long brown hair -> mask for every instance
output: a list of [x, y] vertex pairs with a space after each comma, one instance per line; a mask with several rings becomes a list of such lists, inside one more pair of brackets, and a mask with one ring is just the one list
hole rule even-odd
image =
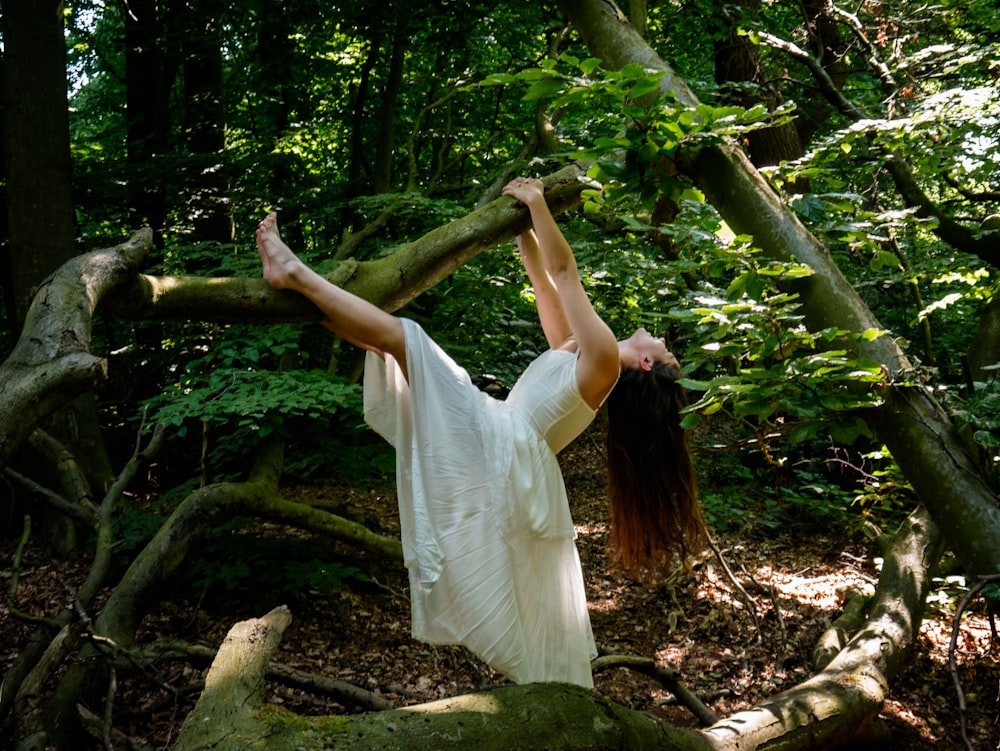
[[681, 426], [680, 410], [687, 405], [686, 391], [678, 381], [681, 369], [674, 363], [656, 362], [650, 371], [626, 367], [608, 399], [608, 428], [606, 446], [608, 459], [611, 518], [611, 545], [614, 556], [626, 571], [635, 576], [655, 579], [667, 573], [676, 560], [684, 564], [688, 555], [700, 548], [706, 538], [706, 525], [698, 500], [697, 480], [691, 459], [688, 434]]

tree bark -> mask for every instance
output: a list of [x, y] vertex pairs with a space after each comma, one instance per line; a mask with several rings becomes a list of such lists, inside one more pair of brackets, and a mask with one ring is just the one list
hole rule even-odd
[[226, 636], [206, 678], [205, 686], [196, 708], [187, 716], [174, 750], [218, 748], [223, 743], [249, 743], [256, 735], [254, 708], [262, 703], [266, 667], [285, 630], [291, 622], [291, 613], [282, 605], [261, 618], [237, 623]]
[[[750, 108], [761, 102], [772, 112], [781, 104], [780, 86], [772, 82], [763, 68], [759, 45], [752, 42], [749, 37], [738, 32], [731, 20], [733, 7], [729, 3], [715, 2], [713, 17], [721, 27], [715, 38], [715, 81], [725, 89], [726, 85], [750, 83], [754, 85], [750, 90], [740, 86], [733, 87], [737, 93], [728, 95], [727, 99], [745, 108]], [[745, 136], [751, 160], [756, 167], [775, 165], [800, 158], [804, 152], [794, 123], [786, 123], [752, 131]], [[757, 15], [760, 4], [759, 0], [738, 0], [735, 7], [750, 15]], [[802, 182], [786, 192], [807, 192], [807, 184]]]
[[195, 213], [190, 217], [195, 241], [233, 242], [234, 225], [226, 166], [226, 124], [224, 60], [221, 45], [224, 6], [214, 0], [189, 0], [186, 5], [186, 28], [184, 40], [184, 81], [187, 146], [194, 159], [188, 182], [198, 199], [193, 204]]
[[[43, 3], [32, 0], [6, 0], [1, 17], [3, 28], [3, 100], [0, 104], [6, 177], [7, 219], [9, 234], [4, 282], [10, 327], [15, 333], [24, 322], [27, 310], [38, 285], [75, 254], [76, 221], [72, 191], [72, 166], [67, 99], [66, 56], [62, 2]], [[80, 451], [89, 481], [102, 491], [111, 476], [110, 464], [96, 430], [97, 414], [93, 397], [89, 395], [66, 405], [48, 428]], [[76, 546], [75, 528], [57, 524], [49, 536], [65, 554]]]
[[888, 694], [890, 681], [901, 669], [919, 631], [925, 599], [931, 587], [932, 571], [942, 552], [942, 540], [936, 525], [923, 508], [910, 517], [893, 538], [884, 541], [884, 563], [869, 618], [864, 627], [828, 665], [825, 669], [807, 681], [749, 710], [738, 712], [705, 731], [716, 750], [770, 748], [819, 750], [843, 747], [872, 741], [878, 738], [877, 716]]
[[[366, 262], [345, 261], [329, 276], [329, 280], [389, 311], [397, 310], [443, 279], [480, 252], [511, 239], [530, 225], [528, 212], [511, 198], [501, 197], [455, 221], [434, 230], [387, 257]], [[312, 304], [296, 293], [274, 290], [262, 279], [220, 279], [157, 277], [138, 275], [117, 289], [105, 302], [108, 309], [120, 316], [134, 320], [181, 319], [233, 323], [267, 323], [321, 321], [324, 316]], [[578, 165], [571, 165], [544, 179], [547, 201], [554, 214], [558, 214], [579, 203], [581, 191], [588, 185], [582, 180], [584, 169]]]
[[130, 193], [130, 227], [151, 226], [157, 234], [164, 232], [166, 201], [162, 177], [155, 166], [166, 153], [170, 118], [168, 114], [169, 93], [173, 76], [170, 51], [172, 35], [164, 28], [169, 16], [156, 0], [133, 0], [128, 7], [128, 12], [122, 14], [125, 32], [127, 144], [128, 163], [132, 168], [128, 185]]
[[3, 276], [11, 282], [7, 304], [15, 332], [22, 323], [36, 284], [74, 255], [75, 221], [71, 185], [72, 162], [70, 153], [69, 120], [66, 93], [66, 52], [62, 2], [43, 3], [32, 0], [4, 0], [1, 18], [3, 30], [3, 99], [0, 108], [3, 118], [3, 145], [7, 184], [7, 206], [9, 233], [9, 273]]
[[263, 449], [247, 482], [213, 484], [197, 490], [184, 500], [134, 560], [105, 604], [95, 623], [96, 632], [123, 647], [132, 646], [138, 626], [150, 603], [173, 576], [206, 526], [238, 516], [247, 516], [281, 522], [291, 526], [323, 534], [331, 539], [343, 541], [390, 560], [403, 561], [400, 541], [373, 533], [361, 525], [304, 504], [282, 500], [277, 491], [283, 450], [278, 444], [272, 444]]
[[13, 351], [0, 367], [0, 465], [7, 465], [28, 434], [51, 412], [96, 387], [105, 378], [105, 362], [90, 352], [92, 317], [95, 307], [108, 291], [123, 279], [137, 272], [151, 248], [151, 234], [148, 230], [138, 233], [122, 245], [76, 257], [62, 266], [40, 286], [28, 311], [22, 333]]
[[377, 194], [388, 192], [392, 183], [393, 163], [396, 145], [396, 129], [397, 107], [403, 82], [406, 43], [407, 14], [398, 6], [392, 34], [387, 39], [387, 51], [390, 63], [386, 82], [381, 93], [381, 104], [379, 114], [379, 131], [377, 139], [373, 179], [373, 192]]

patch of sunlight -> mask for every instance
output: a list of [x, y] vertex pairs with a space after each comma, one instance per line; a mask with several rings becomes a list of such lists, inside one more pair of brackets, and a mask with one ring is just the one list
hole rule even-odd
[[820, 609], [840, 610], [843, 606], [843, 596], [847, 588], [856, 588], [869, 597], [874, 591], [874, 580], [864, 575], [846, 576], [843, 571], [827, 574], [810, 575], [808, 570], [801, 573], [793, 573], [776, 570], [768, 565], [763, 565], [754, 574], [754, 578], [765, 587], [769, 585], [774, 588], [779, 597], [794, 600], [806, 605]]
[[[796, 573], [779, 570], [768, 564], [763, 564], [747, 572], [756, 584], [763, 588], [764, 594], [753, 587], [755, 598], [767, 598], [766, 592], [773, 589], [774, 597], [787, 602], [793, 600], [805, 606], [819, 610], [840, 611], [844, 605], [843, 596], [848, 589], [859, 589], [866, 597], [874, 593], [875, 579], [857, 570], [846, 575], [843, 570], [826, 574], [814, 573], [809, 569]], [[723, 574], [712, 567], [704, 576], [705, 583], [710, 586], [700, 588], [697, 597], [708, 598], [721, 602], [731, 603], [742, 610], [743, 604], [733, 591], [732, 583]]]
[[608, 526], [605, 524], [575, 524], [575, 530], [578, 537], [583, 537], [602, 536], [608, 533]]
[[656, 661], [660, 664], [671, 665], [680, 665], [687, 664], [690, 655], [696, 644], [693, 640], [685, 639], [680, 643], [672, 643], [656, 651], [655, 656]]
[[401, 708], [404, 711], [415, 713], [440, 714], [453, 712], [491, 714], [498, 714], [501, 710], [500, 702], [493, 696], [486, 694], [467, 694], [433, 701], [428, 703]]
[[613, 593], [603, 597], [600, 600], [588, 599], [588, 610], [593, 613], [607, 613], [615, 611], [622, 607], [622, 603], [619, 600], [617, 593]]

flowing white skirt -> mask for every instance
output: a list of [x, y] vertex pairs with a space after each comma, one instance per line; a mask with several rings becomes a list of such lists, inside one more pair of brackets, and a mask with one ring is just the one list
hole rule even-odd
[[463, 370], [432, 341], [415, 322], [404, 318], [409, 384], [395, 359], [368, 353], [364, 386], [365, 420], [396, 449], [397, 488], [404, 556], [410, 577], [413, 637], [431, 643], [464, 645], [514, 682], [561, 681], [592, 687], [590, 661], [596, 654], [573, 525], [558, 461], [543, 439], [517, 411], [478, 390]]

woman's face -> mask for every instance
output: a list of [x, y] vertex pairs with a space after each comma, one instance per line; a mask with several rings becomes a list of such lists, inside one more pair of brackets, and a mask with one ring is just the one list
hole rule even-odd
[[655, 338], [645, 329], [640, 327], [630, 338], [630, 342], [641, 361], [656, 362], [664, 362], [671, 365], [678, 366], [677, 358], [667, 349], [664, 338]]

